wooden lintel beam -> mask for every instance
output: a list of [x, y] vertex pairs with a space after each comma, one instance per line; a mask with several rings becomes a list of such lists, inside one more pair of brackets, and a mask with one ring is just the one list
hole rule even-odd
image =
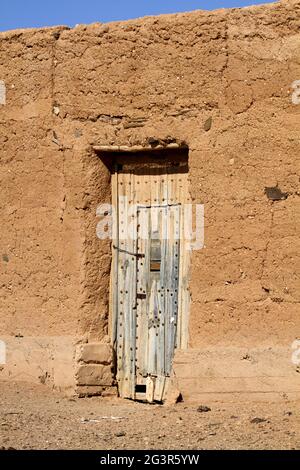
[[176, 149], [187, 148], [187, 146], [183, 144], [173, 143], [172, 143], [164, 145], [160, 144], [156, 146], [145, 146], [141, 145], [125, 146], [119, 146], [111, 145], [113, 146], [103, 145], [94, 145], [92, 149], [96, 152], [109, 152], [113, 153], [118, 152], [128, 152], [132, 153], [149, 151], [153, 151], [169, 149]]

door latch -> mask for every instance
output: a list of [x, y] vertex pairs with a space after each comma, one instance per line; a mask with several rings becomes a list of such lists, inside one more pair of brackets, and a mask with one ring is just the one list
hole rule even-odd
[[138, 293], [136, 294], [137, 298], [138, 299], [145, 299], [146, 297], [146, 293]]

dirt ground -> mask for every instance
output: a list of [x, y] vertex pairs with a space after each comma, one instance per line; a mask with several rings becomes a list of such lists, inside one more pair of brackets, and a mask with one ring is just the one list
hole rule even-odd
[[[0, 448], [4, 450], [9, 448], [20, 449], [94, 449], [98, 450], [127, 449], [189, 449], [193, 450], [204, 449], [300, 449], [300, 411], [299, 402], [252, 403], [246, 404], [224, 403], [200, 403], [194, 406], [179, 403], [173, 406], [151, 405], [118, 399], [98, 398], [81, 399], [77, 398], [67, 398], [58, 393], [54, 393], [45, 386], [34, 386], [22, 383], [14, 383], [0, 382]], [[197, 411], [201, 405], [212, 409], [209, 411]]]

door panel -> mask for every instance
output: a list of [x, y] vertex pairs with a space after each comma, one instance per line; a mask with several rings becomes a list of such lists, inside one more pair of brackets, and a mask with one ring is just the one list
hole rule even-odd
[[174, 240], [176, 228], [179, 224], [180, 206], [156, 206], [154, 207], [138, 207], [138, 225], [146, 220], [150, 228], [148, 239], [142, 240], [138, 238], [138, 253], [141, 255], [138, 260], [137, 279], [137, 357], [136, 366], [138, 375], [145, 378], [149, 375], [158, 376], [166, 376], [170, 374], [173, 355], [175, 345], [178, 305], [178, 275], [179, 245], [179, 240]]
[[[176, 206], [157, 206], [149, 208], [139, 208], [139, 212], [147, 211], [150, 226], [149, 237], [144, 246], [146, 263], [140, 263], [137, 281], [137, 291], [146, 292], [146, 297], [138, 302], [137, 316], [138, 322], [142, 318], [143, 329], [138, 337], [137, 352], [142, 351], [138, 356], [136, 372], [138, 376], [151, 378], [153, 383], [152, 387], [155, 400], [162, 401], [166, 377], [170, 376], [175, 346], [178, 308], [178, 274], [179, 252], [179, 240], [175, 240], [176, 230], [179, 226], [180, 220], [180, 205]], [[139, 363], [139, 357], [143, 358], [143, 362]]]
[[[134, 352], [135, 346], [136, 317], [134, 313], [136, 309], [136, 296], [135, 285], [131, 282], [136, 275], [135, 262], [136, 242], [130, 231], [128, 220], [129, 216], [128, 212], [130, 208], [127, 196], [127, 187], [131, 186], [132, 178], [131, 173], [124, 173], [119, 175], [118, 186], [119, 190], [118, 201], [118, 227], [119, 231], [118, 236], [118, 311], [117, 334], [117, 349], [116, 353], [117, 359], [117, 377], [119, 384], [119, 391], [121, 396], [126, 397], [133, 397], [135, 393], [135, 369], [134, 364], [135, 356]], [[132, 232], [134, 229], [134, 221], [133, 223]]]

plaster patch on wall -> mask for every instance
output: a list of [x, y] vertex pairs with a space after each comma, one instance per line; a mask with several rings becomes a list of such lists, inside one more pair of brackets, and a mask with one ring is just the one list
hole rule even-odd
[[0, 105], [5, 105], [6, 103], [6, 86], [4, 81], [2, 80], [0, 80]]

